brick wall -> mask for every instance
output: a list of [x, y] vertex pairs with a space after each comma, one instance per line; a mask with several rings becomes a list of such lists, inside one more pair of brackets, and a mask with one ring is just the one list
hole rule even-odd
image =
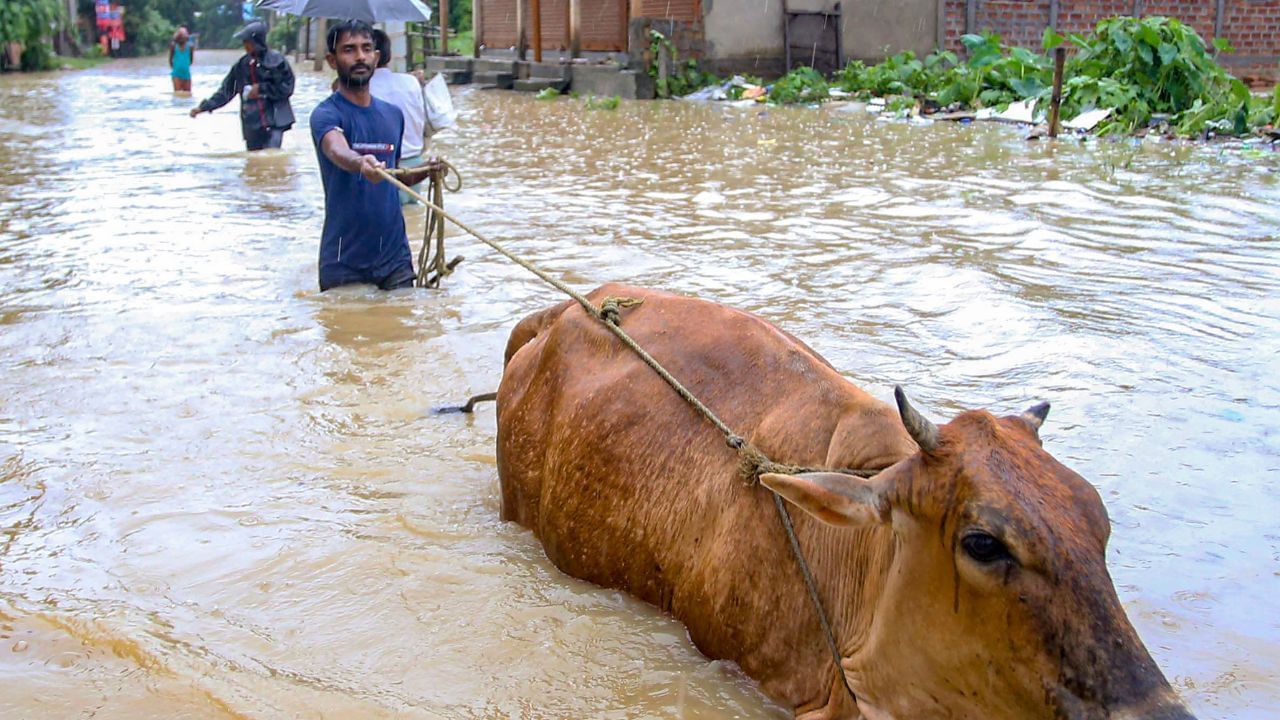
[[1050, 5], [1049, 0], [988, 0], [977, 5], [975, 15], [977, 26], [984, 28], [997, 28], [1005, 44], [1040, 49], [1043, 31], [1046, 26]]
[[[1238, 77], [1257, 85], [1271, 85], [1280, 80], [1280, 0], [1223, 0], [1222, 35], [1236, 50], [1236, 54], [1222, 54], [1218, 60]], [[1043, 29], [1050, 22], [1052, 0], [944, 0], [946, 8], [946, 48], [959, 52], [962, 48], [959, 38], [966, 32], [995, 31], [1008, 43], [1039, 50]], [[1210, 44], [1213, 40], [1218, 22], [1218, 2], [1214, 0], [1058, 0], [1057, 30], [1062, 33], [1089, 34], [1100, 20], [1119, 15], [1164, 16], [1175, 17], [1192, 27]], [[971, 2], [974, 27], [966, 28]]]

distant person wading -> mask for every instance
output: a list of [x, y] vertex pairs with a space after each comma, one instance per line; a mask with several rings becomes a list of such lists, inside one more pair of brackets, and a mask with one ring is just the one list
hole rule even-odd
[[191, 69], [194, 62], [194, 45], [190, 42], [189, 32], [185, 26], [180, 26], [175, 32], [170, 44], [169, 59], [173, 89], [175, 93], [185, 92], [190, 94], [192, 87], [191, 82], [192, 78]]
[[233, 65], [216, 93], [191, 110], [191, 117], [222, 107], [238, 94], [241, 98], [240, 112], [243, 136], [249, 151], [281, 147], [284, 132], [291, 128], [295, 119], [289, 100], [294, 90], [295, 79], [292, 69], [283, 55], [268, 48], [266, 43], [267, 25], [256, 20], [248, 24], [234, 36], [243, 42], [246, 54]]

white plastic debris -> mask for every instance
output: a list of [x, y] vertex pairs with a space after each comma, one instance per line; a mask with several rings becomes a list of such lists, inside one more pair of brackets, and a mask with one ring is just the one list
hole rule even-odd
[[[1029, 124], [1034, 124], [1036, 99], [1032, 99], [1025, 101], [1011, 103], [1006, 110], [999, 112], [993, 112], [989, 118], [1001, 121]], [[978, 119], [987, 119], [981, 117]]]
[[1063, 127], [1074, 130], [1088, 131], [1092, 129], [1111, 114], [1112, 109], [1097, 109], [1084, 112], [1072, 119], [1063, 123]]

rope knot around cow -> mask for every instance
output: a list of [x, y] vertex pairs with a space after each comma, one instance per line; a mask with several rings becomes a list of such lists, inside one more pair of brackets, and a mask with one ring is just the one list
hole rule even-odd
[[810, 467], [779, 463], [772, 460], [763, 452], [740, 436], [734, 434], [727, 437], [726, 443], [739, 453], [739, 472], [749, 486], [757, 486], [761, 475], [769, 473], [793, 475], [810, 472], [822, 472], [837, 473], [866, 478], [874, 476], [879, 470], [869, 469]]
[[643, 303], [643, 298], [638, 298], [607, 296], [599, 308], [599, 317], [602, 321], [616, 326], [620, 324], [621, 320], [621, 309], [636, 306]]

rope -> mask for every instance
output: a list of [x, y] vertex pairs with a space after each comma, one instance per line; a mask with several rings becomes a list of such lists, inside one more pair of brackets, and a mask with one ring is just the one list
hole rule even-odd
[[779, 493], [772, 493], [775, 506], [787, 535], [793, 553], [799, 560], [799, 566], [811, 601], [815, 608], [827, 641], [828, 648], [832, 655], [836, 671], [849, 695], [854, 700], [856, 708], [857, 697], [850, 685], [841, 665], [841, 658], [832, 628], [818, 593], [816, 584], [805, 561], [788, 511]]
[[[424, 235], [418, 258], [418, 269], [415, 281], [417, 287], [437, 288], [444, 277], [452, 273], [455, 267], [464, 259], [461, 255], [446, 263], [445, 258], [444, 231], [445, 227], [444, 218], [435, 208], [444, 206], [443, 191], [458, 192], [462, 186], [462, 178], [456, 167], [444, 160], [433, 160], [436, 166], [429, 174], [428, 194], [432, 197], [433, 203], [427, 207], [424, 223]], [[450, 173], [457, 179], [452, 187], [446, 182]], [[433, 234], [435, 239], [432, 243]]]
[[[621, 309], [643, 303], [640, 299], [607, 297], [598, 308], [586, 297], [527, 261], [523, 260], [447, 213], [437, 204], [429, 201], [382, 168], [380, 173], [388, 180], [458, 227], [578, 302], [589, 314], [598, 319], [625, 345], [653, 370], [678, 394], [689, 403], [725, 436], [726, 444], [739, 453], [741, 468], [751, 484], [757, 483], [760, 474], [767, 472], [792, 474], [808, 469], [773, 462], [761, 451], [731, 429], [709, 408], [698, 399], [620, 327]], [[835, 664], [835, 670], [855, 704], [857, 699], [842, 669], [838, 645], [813, 579], [794, 532], [794, 527], [780, 495], [772, 493], [793, 553], [800, 567], [807, 591], [817, 613]], [[878, 472], [871, 470], [825, 470], [866, 477]]]

